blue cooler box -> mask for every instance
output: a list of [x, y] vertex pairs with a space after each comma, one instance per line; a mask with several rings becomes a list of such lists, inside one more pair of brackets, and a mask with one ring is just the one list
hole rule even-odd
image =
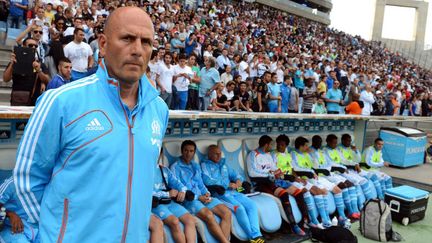
[[425, 217], [425, 214], [427, 207], [429, 192], [412, 187], [404, 185], [404, 186], [395, 187], [387, 190], [385, 194], [385, 202], [390, 206], [392, 215], [392, 219], [405, 225], [421, 220]]
[[427, 140], [427, 136], [425, 132], [414, 128], [394, 127], [382, 127], [380, 130], [380, 137], [384, 140], [383, 155], [383, 159], [389, 162], [393, 165], [399, 167], [408, 167], [418, 165], [424, 163], [424, 158]]

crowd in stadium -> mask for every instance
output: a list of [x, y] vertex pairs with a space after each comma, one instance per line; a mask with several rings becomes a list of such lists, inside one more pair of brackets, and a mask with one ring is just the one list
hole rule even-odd
[[[97, 67], [98, 53], [97, 37], [103, 30], [104, 19], [118, 6], [141, 5], [151, 16], [155, 29], [154, 51], [149, 66], [148, 75], [151, 80], [155, 81], [162, 97], [171, 109], [192, 110], [275, 112], [330, 114], [395, 115], [430, 116], [432, 109], [431, 81], [432, 75], [430, 70], [425, 70], [383, 47], [380, 43], [366, 41], [301, 17], [293, 16], [266, 6], [235, 1], [218, 1], [214, 3], [205, 3], [197, 8], [183, 7], [175, 1], [67, 1], [36, 1], [33, 7], [25, 11], [28, 1], [22, 0], [20, 5], [11, 5], [8, 20], [10, 26], [19, 27], [25, 13], [28, 28], [17, 38], [17, 43], [37, 48], [38, 63], [34, 69], [40, 71], [34, 99], [47, 88], [55, 88], [62, 84], [92, 74]], [[19, 79], [34, 80], [34, 74], [29, 77], [13, 77], [10, 66], [4, 77], [5, 82], [14, 79], [14, 89], [29, 89], [34, 86], [21, 87]], [[28, 43], [32, 38], [37, 45]], [[10, 62], [16, 62], [14, 55]]]
[[[429, 77], [425, 70], [409, 64], [402, 58], [393, 54], [373, 43], [329, 29], [322, 25], [305, 19], [286, 15], [279, 11], [256, 5], [244, 5], [237, 3], [233, 5], [210, 4], [203, 8], [198, 8], [196, 12], [183, 10], [180, 5], [155, 1], [154, 5], [146, 5], [158, 33], [153, 44], [155, 51], [149, 66], [149, 77], [157, 83], [163, 98], [171, 109], [256, 111], [314, 113], [339, 113], [344, 110], [347, 114], [382, 115], [408, 114], [413, 115], [429, 115], [432, 103], [427, 85], [419, 85], [418, 81]], [[49, 89], [62, 83], [55, 74], [64, 66], [72, 70], [71, 76], [67, 69], [60, 79], [65, 82], [78, 79], [92, 73], [98, 60], [97, 35], [103, 31], [103, 20], [116, 6], [137, 4], [132, 0], [125, 3], [113, 1], [107, 3], [95, 1], [90, 5], [86, 0], [75, 4], [71, 0], [64, 11], [61, 4], [54, 12], [52, 4], [41, 2], [35, 4], [34, 10], [28, 11], [28, 29], [17, 39], [18, 44], [30, 31], [35, 40], [39, 42], [38, 53], [48, 75], [53, 79], [51, 84], [41, 81], [42, 85], [47, 84]]]

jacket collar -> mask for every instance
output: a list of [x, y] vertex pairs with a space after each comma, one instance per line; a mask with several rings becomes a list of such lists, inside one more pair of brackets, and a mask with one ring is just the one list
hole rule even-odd
[[[140, 109], [159, 96], [159, 92], [157, 91], [153, 82], [148, 79], [146, 75], [143, 75], [139, 81], [138, 96], [138, 100], [135, 108]], [[97, 72], [97, 76], [103, 80], [103, 86], [107, 88], [108, 92], [115, 97], [120, 98], [120, 82], [114, 78], [110, 77], [107, 71], [104, 59], [101, 59]]]

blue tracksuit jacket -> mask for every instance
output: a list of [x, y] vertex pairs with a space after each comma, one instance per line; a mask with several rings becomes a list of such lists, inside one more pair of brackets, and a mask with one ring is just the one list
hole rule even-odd
[[[153, 192], [153, 196], [155, 196], [159, 198], [169, 198], [169, 192], [164, 190], [166, 190], [167, 189], [163, 179], [162, 176], [159, 165], [157, 165], [155, 169], [155, 176]], [[187, 189], [175, 176], [168, 168], [162, 166], [162, 169], [166, 182], [171, 189], [174, 189], [180, 192], [185, 192], [188, 190]]]
[[131, 111], [122, 101], [120, 95], [119, 82], [108, 76], [103, 59], [97, 72], [90, 76], [48, 91], [41, 96], [27, 125], [17, 151], [17, 162], [14, 171], [14, 179], [18, 195], [30, 222], [39, 222], [41, 242], [146, 242], [149, 236], [148, 228], [151, 211], [151, 202], [153, 186], [154, 167], [157, 160], [168, 120], [168, 109], [163, 100], [158, 96], [158, 92], [144, 75], [139, 82], [139, 90], [137, 104]]
[[222, 158], [217, 164], [212, 161], [207, 159], [201, 163], [203, 181], [205, 185], [221, 185], [227, 190], [230, 182], [235, 182], [239, 180], [243, 181], [243, 177], [234, 170], [226, 165], [225, 158]]
[[184, 185], [195, 194], [195, 199], [198, 199], [198, 197], [205, 194], [209, 192], [205, 186], [202, 179], [202, 172], [200, 166], [196, 161], [192, 161], [187, 165], [180, 157], [178, 161], [171, 165], [171, 170], [180, 181]]

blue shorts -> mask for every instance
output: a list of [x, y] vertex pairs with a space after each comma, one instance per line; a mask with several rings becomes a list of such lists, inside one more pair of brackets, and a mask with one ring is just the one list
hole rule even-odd
[[280, 179], [276, 179], [275, 182], [274, 182], [277, 187], [280, 187], [285, 189], [289, 188], [292, 184], [291, 182], [284, 180]]
[[210, 209], [212, 209], [218, 205], [223, 203], [222, 202], [216, 198], [212, 197], [212, 201], [210, 203], [206, 204], [204, 204], [200, 201], [196, 199], [197, 200], [189, 201], [185, 201], [183, 204], [184, 207], [188, 209], [191, 213], [195, 215], [201, 210], [206, 207]]
[[162, 220], [164, 220], [170, 216], [173, 215], [178, 218], [189, 212], [180, 204], [173, 202], [168, 203], [170, 204], [161, 204], [157, 206], [158, 207], [152, 209], [152, 213], [154, 214]]

